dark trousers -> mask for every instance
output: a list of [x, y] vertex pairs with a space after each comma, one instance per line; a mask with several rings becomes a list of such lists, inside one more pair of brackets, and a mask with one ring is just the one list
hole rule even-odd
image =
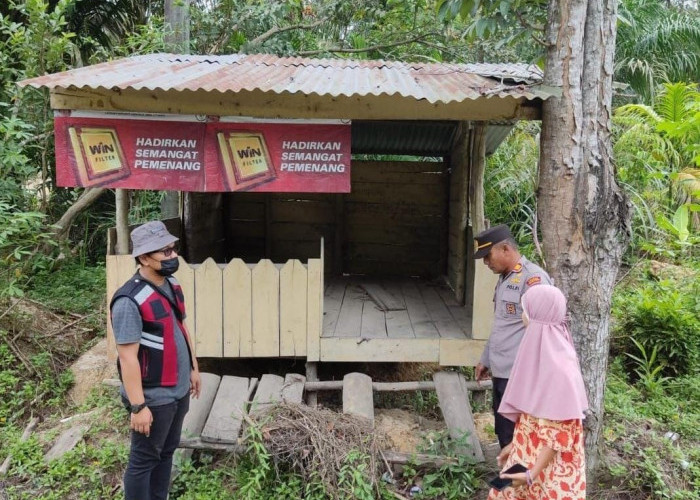
[[189, 408], [189, 395], [177, 401], [164, 405], [150, 408], [153, 418], [149, 436], [131, 431], [131, 447], [128, 465], [124, 477], [124, 486], [125, 500], [166, 500], [168, 494], [173, 454], [179, 443], [183, 420]]
[[498, 438], [500, 447], [502, 448], [509, 444], [513, 438], [515, 423], [499, 414], [497, 410], [498, 410], [509, 379], [493, 377], [492, 379], [493, 389], [493, 406], [492, 406], [495, 418], [495, 432]]

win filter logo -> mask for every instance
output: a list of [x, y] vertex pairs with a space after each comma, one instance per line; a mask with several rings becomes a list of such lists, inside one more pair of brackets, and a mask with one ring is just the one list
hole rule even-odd
[[248, 190], [267, 182], [274, 180], [276, 176], [264, 136], [262, 132], [249, 132], [223, 131], [217, 133], [220, 154], [223, 162], [225, 180], [227, 189], [231, 191], [237, 191]]
[[115, 129], [100, 127], [89, 127], [71, 126], [68, 131], [75, 161], [74, 165], [79, 184], [84, 187], [102, 185], [129, 176], [129, 170]]

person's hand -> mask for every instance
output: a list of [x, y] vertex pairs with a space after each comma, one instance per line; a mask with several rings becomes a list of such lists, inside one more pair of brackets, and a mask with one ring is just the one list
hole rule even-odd
[[195, 398], [199, 398], [201, 389], [201, 377], [200, 373], [198, 369], [192, 369], [190, 377], [190, 395]]
[[475, 375], [477, 382], [488, 379], [490, 378], [489, 369], [480, 363], [478, 363], [475, 368]]
[[150, 410], [146, 405], [142, 410], [135, 414], [131, 412], [130, 423], [130, 427], [133, 431], [144, 434], [148, 437], [150, 435], [150, 431], [151, 425], [153, 421], [153, 417]]
[[497, 464], [499, 468], [503, 468], [503, 467], [507, 460], [510, 454], [512, 447], [512, 443], [507, 445], [501, 450], [501, 451], [497, 457]]
[[522, 473], [508, 474], [501, 473], [499, 476], [503, 479], [512, 479], [512, 487], [519, 487], [527, 484], [527, 474], [523, 472]]

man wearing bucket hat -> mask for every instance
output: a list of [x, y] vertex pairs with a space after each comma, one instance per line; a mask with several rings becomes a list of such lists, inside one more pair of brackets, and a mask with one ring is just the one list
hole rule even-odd
[[172, 276], [178, 269], [177, 238], [168, 232], [161, 221], [150, 221], [134, 229], [131, 234], [132, 254], [139, 266], [138, 271], [115, 293], [110, 305], [111, 320], [118, 353], [118, 370], [122, 381], [121, 396], [130, 413], [131, 445], [128, 465], [124, 477], [125, 500], [166, 500], [168, 493], [173, 454], [179, 443], [183, 419], [189, 408], [189, 396], [199, 397], [201, 382], [197, 361], [184, 324], [185, 314], [184, 295], [176, 279]]
[[520, 255], [517, 243], [512, 236], [507, 225], [503, 224], [484, 230], [475, 237], [475, 259], [482, 259], [492, 272], [499, 275], [494, 295], [494, 321], [490, 335], [475, 371], [477, 381], [487, 379], [491, 373], [493, 385], [493, 410], [495, 418], [495, 429], [501, 449], [513, 441], [514, 423], [500, 415], [497, 411], [506, 388], [515, 357], [525, 331], [525, 326], [521, 320], [522, 313], [521, 296], [531, 287], [540, 284], [552, 284], [549, 276], [544, 270], [524, 257]]

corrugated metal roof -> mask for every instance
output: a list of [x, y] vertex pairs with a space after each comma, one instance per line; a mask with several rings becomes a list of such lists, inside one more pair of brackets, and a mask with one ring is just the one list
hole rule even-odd
[[[426, 156], [444, 156], [449, 155], [453, 148], [455, 135], [459, 124], [454, 121], [352, 121], [352, 153], [357, 154], [382, 154]], [[514, 123], [489, 123], [486, 129], [486, 155], [492, 154], [513, 129]]]
[[295, 57], [279, 57], [267, 54], [211, 56], [163, 54], [152, 54], [119, 59], [114, 61], [23, 81], [20, 85], [54, 88], [141, 90], [234, 92], [247, 91], [259, 91], [272, 93], [313, 94], [333, 96], [398, 95], [435, 103], [459, 102], [486, 97], [510, 97], [527, 99], [545, 99], [553, 95], [551, 89], [539, 88], [543, 73], [537, 67], [523, 64], [423, 64], [372, 60], [364, 61], [341, 59], [311, 59]]

